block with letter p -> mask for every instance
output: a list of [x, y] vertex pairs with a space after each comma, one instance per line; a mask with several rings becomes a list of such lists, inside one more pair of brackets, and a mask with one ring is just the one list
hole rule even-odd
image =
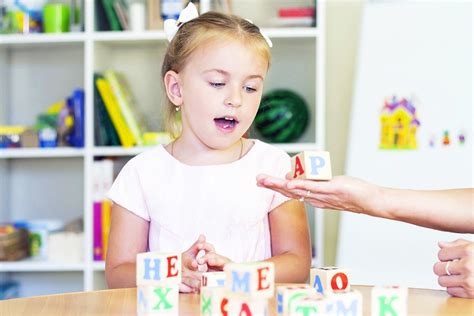
[[328, 180], [332, 179], [331, 163], [330, 158], [330, 153], [326, 151], [304, 151], [296, 155], [291, 158], [292, 172], [292, 178], [298, 179], [321, 180]]
[[337, 292], [346, 292], [350, 290], [350, 282], [348, 272], [347, 270], [342, 269], [335, 267], [322, 267], [320, 268], [312, 268], [310, 271], [310, 285], [315, 288], [317, 292], [326, 295]]
[[179, 286], [181, 279], [181, 253], [176, 253], [145, 252], [147, 253], [140, 253], [137, 255], [136, 266], [136, 282], [137, 286], [146, 285], [170, 285]]
[[408, 314], [407, 308], [407, 304], [408, 290], [406, 287], [390, 286], [373, 286], [371, 294], [371, 315], [392, 315], [403, 316]]
[[272, 298], [274, 294], [274, 286], [275, 270], [273, 262], [255, 262], [253, 263], [232, 263], [225, 265], [224, 270], [226, 274], [226, 288], [230, 294], [251, 297], [254, 299], [265, 299]]

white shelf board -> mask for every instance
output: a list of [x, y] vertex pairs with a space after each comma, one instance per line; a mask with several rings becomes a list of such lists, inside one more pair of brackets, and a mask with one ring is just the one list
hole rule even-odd
[[84, 148], [10, 148], [8, 149], [0, 149], [0, 159], [17, 158], [40, 158], [73, 157], [84, 157]]
[[46, 45], [56, 43], [80, 43], [85, 41], [86, 37], [85, 33], [56, 33], [52, 34], [38, 33], [32, 34], [12, 34], [0, 35], [0, 45], [14, 45], [31, 44]]
[[83, 271], [85, 266], [84, 263], [70, 263], [52, 262], [37, 260], [29, 259], [24, 260], [9, 262], [0, 262], [0, 272], [33, 272], [42, 271], [46, 272], [65, 271]]
[[318, 29], [313, 27], [287, 27], [285, 28], [263, 28], [262, 31], [271, 38], [314, 38], [318, 37], [320, 33]]
[[145, 151], [153, 148], [152, 146], [146, 147], [134, 147], [126, 148], [117, 146], [113, 146], [107, 147], [103, 146], [105, 147], [95, 147], [93, 150], [93, 155], [96, 156], [134, 156]]
[[103, 31], [99, 32], [93, 32], [93, 40], [102, 42], [113, 41], [119, 42], [123, 41], [126, 42], [131, 41], [129, 42], [144, 41], [152, 41], [156, 40], [161, 41], [165, 40], [166, 38], [164, 31], [145, 31], [141, 32], [123, 31]]
[[[114, 147], [94, 147], [93, 152], [94, 156], [134, 156], [143, 152], [149, 150], [153, 148], [152, 146], [146, 147], [135, 147], [127, 148], [115, 146]], [[306, 150], [324, 150], [316, 143], [284, 143], [280, 144], [271, 144], [289, 153], [295, 153], [300, 152]]]
[[[94, 41], [103, 42], [125, 42], [148, 41], [155, 41], [153, 40], [162, 41], [167, 39], [166, 34], [162, 31], [146, 31], [142, 32], [120, 31], [103, 31], [99, 32], [94, 32], [93, 37]], [[319, 36], [319, 29], [312, 27], [291, 27], [289, 28], [267, 28], [261, 29], [265, 34], [272, 38], [315, 38]]]
[[105, 261], [94, 261], [92, 264], [92, 269], [95, 271], [105, 271]]

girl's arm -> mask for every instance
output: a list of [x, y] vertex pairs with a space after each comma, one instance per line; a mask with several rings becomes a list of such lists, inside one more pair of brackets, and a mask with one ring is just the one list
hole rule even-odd
[[138, 253], [147, 252], [148, 244], [149, 222], [136, 215], [119, 205], [114, 203], [112, 207], [111, 216], [111, 220], [105, 270], [107, 283], [109, 288], [115, 288], [136, 287], [136, 257]]
[[311, 257], [310, 236], [306, 213], [303, 203], [295, 200], [291, 200], [281, 204], [269, 213], [269, 221], [272, 245], [272, 251], [273, 257], [266, 260], [275, 263], [275, 282], [282, 283], [303, 283], [307, 281], [309, 272], [311, 265]]

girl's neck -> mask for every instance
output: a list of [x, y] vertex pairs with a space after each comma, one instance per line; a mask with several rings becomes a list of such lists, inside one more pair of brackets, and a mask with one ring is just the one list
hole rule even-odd
[[180, 137], [166, 147], [167, 151], [176, 159], [184, 164], [197, 166], [202, 165], [215, 165], [232, 163], [242, 158], [246, 152], [246, 140], [242, 138], [228, 148], [222, 149], [213, 149], [199, 143], [193, 142], [188, 142]]

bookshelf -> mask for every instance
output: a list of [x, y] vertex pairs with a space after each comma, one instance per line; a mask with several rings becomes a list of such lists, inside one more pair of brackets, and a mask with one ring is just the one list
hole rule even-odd
[[[157, 101], [163, 98], [159, 78], [161, 58], [167, 45], [165, 34], [161, 31], [129, 32], [96, 32], [94, 24], [94, 1], [85, 0], [85, 31], [78, 33], [20, 35], [0, 35], [0, 124], [31, 124], [37, 114], [47, 106], [63, 98], [75, 88], [83, 88], [85, 92], [85, 147], [44, 149], [27, 148], [0, 150], [0, 222], [12, 220], [53, 218], [68, 221], [82, 216], [84, 228], [83, 262], [68, 263], [27, 260], [16, 262], [0, 262], [0, 279], [12, 279], [21, 282], [23, 296], [57, 293], [68, 291], [86, 291], [105, 288], [104, 263], [92, 261], [92, 200], [92, 167], [94, 160], [103, 157], [116, 157], [122, 163], [148, 148], [144, 147], [123, 148], [94, 146], [93, 101], [93, 72], [112, 68], [122, 72], [126, 75], [141, 111], [147, 113], [148, 123], [154, 130], [159, 130], [160, 107]], [[325, 147], [325, 3], [318, 1], [317, 17], [318, 27], [288, 28], [264, 28], [265, 33], [273, 39], [273, 63], [265, 85], [266, 91], [276, 88], [289, 88], [296, 91], [306, 99], [310, 107], [310, 124], [298, 143], [275, 145], [290, 153]], [[318, 209], [312, 219], [314, 236], [313, 241], [318, 255], [313, 262], [316, 266], [323, 264], [323, 213]]]

